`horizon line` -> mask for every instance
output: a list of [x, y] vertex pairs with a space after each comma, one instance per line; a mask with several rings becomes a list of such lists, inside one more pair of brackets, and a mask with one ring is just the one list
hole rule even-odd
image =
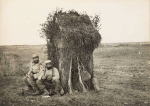
[[[38, 45], [36, 46], [41, 45], [46, 45], [46, 43], [44, 44], [45, 43], [41, 44], [20, 44], [8, 45], [0, 45], [1, 46], [24, 46], [22, 45], [30, 46], [34, 46]], [[106, 43], [99, 43], [102, 44], [115, 44], [128, 43], [150, 43], [150, 41], [144, 41], [142, 42], [118, 42]]]

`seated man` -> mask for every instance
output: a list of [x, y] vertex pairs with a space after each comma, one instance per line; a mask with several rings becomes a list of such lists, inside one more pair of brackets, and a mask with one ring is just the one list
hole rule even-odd
[[24, 78], [24, 81], [27, 86], [28, 86], [28, 88], [27, 92], [32, 93], [30, 92], [37, 91], [34, 93], [39, 93], [40, 91], [36, 84], [36, 81], [39, 75], [40, 75], [39, 71], [40, 73], [40, 70], [45, 69], [41, 66], [43, 65], [39, 62], [39, 56], [37, 54], [33, 54], [32, 56], [32, 60], [29, 72], [28, 72]]
[[[51, 60], [47, 60], [46, 62], [45, 60], [45, 70], [43, 71], [41, 70], [39, 78], [38, 76], [38, 81], [37, 79], [36, 83], [38, 87], [41, 91], [41, 92], [44, 91], [46, 92], [42, 95], [49, 95], [59, 94], [61, 85], [60, 86], [60, 82], [59, 77], [60, 79], [59, 73], [57, 69], [58, 68], [53, 67], [52, 64]], [[47, 89], [49, 92], [49, 94], [46, 94], [48, 93], [44, 90]]]

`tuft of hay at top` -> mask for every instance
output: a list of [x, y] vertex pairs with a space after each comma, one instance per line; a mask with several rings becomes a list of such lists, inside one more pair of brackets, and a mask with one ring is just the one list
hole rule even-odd
[[[94, 49], [98, 47], [101, 40], [101, 36], [98, 31], [97, 28], [97, 26], [99, 19], [100, 18], [96, 17], [92, 20], [90, 20], [90, 17], [86, 14], [80, 14], [77, 12], [73, 10], [66, 12], [62, 12], [64, 11], [60, 10], [58, 11], [57, 11], [52, 14], [52, 13], [47, 17], [47, 21], [43, 24], [42, 25], [42, 30], [41, 28], [42, 34], [42, 35], [46, 36], [46, 39], [49, 39], [51, 44], [56, 47], [59, 45], [57, 45], [61, 40], [63, 47], [60, 47], [67, 51], [71, 51], [75, 53], [77, 53], [80, 51], [91, 52], [91, 54], [94, 50]], [[93, 20], [97, 18], [97, 20], [95, 21]]]

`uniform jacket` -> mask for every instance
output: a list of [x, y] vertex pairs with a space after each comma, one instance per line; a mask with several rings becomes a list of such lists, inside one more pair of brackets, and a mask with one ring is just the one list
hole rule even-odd
[[43, 70], [44, 69], [41, 62], [40, 62], [36, 64], [32, 62], [31, 61], [30, 68], [30, 72], [29, 70], [28, 75], [33, 74], [35, 80], [36, 79], [38, 78], [40, 74], [40, 70]]
[[53, 68], [49, 70], [46, 68], [45, 68], [44, 72], [42, 69], [40, 72], [40, 76], [38, 78], [40, 81], [42, 77], [45, 76], [51, 77], [53, 80], [59, 80], [60, 76], [59, 75], [58, 69], [54, 67]]

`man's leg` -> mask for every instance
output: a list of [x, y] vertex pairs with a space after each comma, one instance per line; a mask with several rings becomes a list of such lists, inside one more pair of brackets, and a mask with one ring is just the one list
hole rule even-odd
[[27, 79], [29, 78], [27, 77], [26, 75], [23, 79], [28, 88], [27, 91], [30, 92], [32, 91], [33, 93], [33, 88], [32, 87], [29, 83]]
[[37, 80], [36, 83], [38, 87], [41, 91], [41, 92], [45, 94], [42, 95], [46, 96], [44, 95], [48, 96], [49, 94], [49, 92], [47, 91], [45, 83], [44, 82], [46, 81]]
[[59, 93], [61, 89], [60, 81], [58, 80], [53, 81], [55, 82], [51, 82], [47, 80], [43, 80], [45, 81], [37, 81], [37, 84], [38, 86], [41, 90], [46, 88], [48, 91], [50, 96], [51, 94], [51, 96], [54, 95], [56, 92], [56, 94], [60, 94]]
[[53, 87], [57, 95], [58, 94], [59, 94], [61, 89], [61, 85], [59, 80], [55, 80], [53, 83]]
[[28, 77], [30, 78], [27, 78], [28, 83], [30, 84], [35, 91], [35, 94], [40, 94], [41, 92], [37, 85], [36, 84], [36, 80], [32, 77]]
[[45, 85], [47, 90], [48, 90], [50, 96], [54, 95], [55, 91], [54, 93], [54, 87], [55, 89], [54, 83], [51, 82], [47, 80], [45, 80], [44, 82], [43, 80], [44, 85]]
[[28, 77], [27, 80], [30, 85], [34, 88], [36, 85], [36, 80], [32, 77]]
[[44, 80], [42, 81], [38, 81], [38, 84], [36, 85], [40, 85], [39, 88], [41, 89], [45, 89], [46, 88], [49, 93], [50, 97], [51, 96], [55, 94], [55, 82], [56, 81], [52, 82], [48, 80]]

